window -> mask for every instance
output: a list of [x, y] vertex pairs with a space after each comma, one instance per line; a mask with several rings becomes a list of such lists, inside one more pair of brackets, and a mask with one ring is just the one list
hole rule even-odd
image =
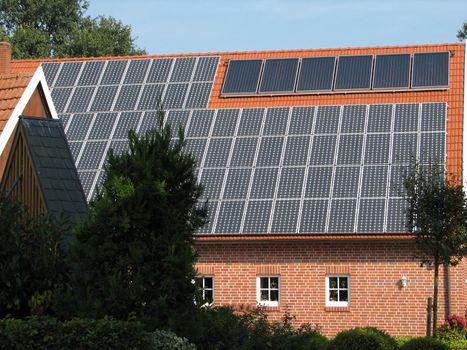
[[258, 305], [267, 306], [279, 306], [279, 276], [258, 276], [257, 279], [257, 301]]
[[350, 295], [349, 276], [326, 276], [326, 306], [340, 306], [344, 307], [349, 306], [350, 299]]
[[201, 276], [203, 277], [198, 277], [195, 279], [197, 284], [201, 290], [201, 294], [203, 302], [208, 305], [213, 304], [214, 300], [214, 290], [213, 277], [211, 276]]

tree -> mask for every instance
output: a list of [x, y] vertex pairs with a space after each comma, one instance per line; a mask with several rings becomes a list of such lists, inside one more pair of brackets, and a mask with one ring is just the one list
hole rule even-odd
[[467, 22], [464, 22], [460, 30], [459, 30], [457, 34], [457, 38], [461, 41], [467, 39]]
[[407, 211], [409, 231], [414, 233], [416, 241], [421, 253], [420, 257], [422, 265], [427, 264], [434, 266], [433, 316], [433, 336], [437, 335], [437, 318], [439, 271], [440, 266], [457, 265], [467, 252], [467, 202], [462, 183], [454, 176], [445, 176], [444, 172], [439, 166], [433, 165], [426, 167], [415, 165], [404, 181], [406, 196], [409, 205]]
[[0, 319], [8, 314], [18, 317], [24, 317], [33, 314], [44, 314], [52, 301], [52, 295], [55, 289], [62, 287], [66, 280], [67, 273], [64, 267], [64, 257], [60, 246], [64, 233], [58, 224], [53, 221], [49, 216], [44, 216], [37, 220], [33, 221], [24, 205], [11, 197], [0, 194], [0, 238], [1, 242], [0, 249], [0, 286]]
[[[0, 24], [3, 34], [3, 38], [11, 42], [13, 49], [13, 56], [18, 59], [25, 58], [61, 57], [116, 55], [114, 54], [127, 55], [140, 54], [144, 52], [135, 48], [134, 41], [131, 35], [131, 27], [125, 25], [112, 17], [100, 17], [93, 19], [84, 15], [89, 5], [88, 0], [2, 0], [0, 4]], [[92, 39], [91, 43], [82, 44], [85, 39]]]
[[184, 135], [180, 129], [178, 141], [172, 141], [170, 125], [163, 126], [164, 112], [159, 108], [158, 112], [159, 118], [158, 127], [140, 138], [132, 131], [129, 135], [129, 151], [119, 155], [109, 152], [105, 169], [106, 175], [102, 191], [90, 205], [89, 215], [78, 228], [70, 248], [70, 263], [73, 267], [72, 280], [74, 299], [78, 301], [78, 315], [89, 317], [101, 317], [107, 314], [122, 320], [135, 315], [152, 328], [168, 325], [176, 317], [190, 312], [194, 306], [195, 286], [192, 282], [195, 275], [194, 266], [196, 255], [193, 247], [192, 236], [195, 230], [205, 224], [206, 208], [197, 204], [202, 190], [195, 177], [195, 159], [183, 153]]

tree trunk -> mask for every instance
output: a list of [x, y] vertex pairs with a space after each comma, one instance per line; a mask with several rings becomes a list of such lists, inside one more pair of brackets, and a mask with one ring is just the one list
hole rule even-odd
[[438, 306], [438, 295], [439, 273], [439, 258], [435, 256], [434, 263], [434, 284], [433, 305], [433, 337], [437, 338], [437, 328]]

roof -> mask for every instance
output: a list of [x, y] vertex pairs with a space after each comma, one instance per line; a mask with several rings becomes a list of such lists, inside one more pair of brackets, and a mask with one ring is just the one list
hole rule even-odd
[[60, 120], [45, 118], [35, 118], [19, 117], [19, 123], [26, 143], [30, 153], [31, 157], [44, 198], [48, 212], [57, 217], [63, 217], [66, 221], [66, 225], [70, 227], [86, 213], [86, 202], [82, 187], [68, 145]]
[[[127, 131], [134, 128], [140, 135], [155, 124], [155, 101], [160, 95], [167, 111], [167, 122], [186, 127], [187, 149], [198, 161], [197, 173], [206, 190], [204, 199], [210, 198], [210, 225], [198, 232], [207, 237], [234, 235], [281, 237], [287, 235], [386, 234], [403, 233], [405, 229], [405, 206], [400, 181], [413, 156], [425, 163], [435, 161], [446, 165], [448, 171], [457, 171], [462, 168], [465, 58], [465, 43], [449, 44], [306, 50], [245, 52], [64, 59], [47, 60], [42, 65], [57, 111], [65, 126], [65, 130], [88, 201], [102, 182], [105, 157], [109, 147], [121, 153], [128, 146]], [[416, 54], [445, 52], [449, 58], [448, 86], [437, 87], [356, 91], [332, 91], [315, 93], [255, 94], [247, 96], [224, 96], [222, 90], [231, 60], [265, 60], [294, 58], [301, 62], [304, 58], [370, 55], [374, 60], [378, 55], [405, 54], [413, 61]], [[32, 66], [39, 61], [13, 61], [13, 69]]]
[[32, 73], [18, 73], [16, 74], [4, 74], [0, 75], [0, 135], [3, 130], [13, 111], [17, 105], [19, 101], [30, 81], [33, 75]]

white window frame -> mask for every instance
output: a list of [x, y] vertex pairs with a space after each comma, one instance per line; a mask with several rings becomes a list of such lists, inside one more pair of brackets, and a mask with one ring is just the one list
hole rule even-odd
[[[206, 300], [206, 301], [203, 305], [209, 306], [214, 304], [214, 300], [215, 300], [214, 296], [215, 284], [214, 276], [210, 275], [203, 275], [199, 276], [196, 276], [195, 281], [196, 279], [202, 282], [199, 286], [201, 290], [201, 295], [203, 299], [203, 301]], [[207, 290], [212, 291], [212, 302], [207, 301], [206, 298], [206, 292]], [[206, 288], [206, 278], [211, 278], [212, 280], [212, 288]]]
[[[327, 275], [326, 278], [326, 306], [335, 307], [346, 307], [350, 306], [351, 296], [351, 285], [350, 276], [348, 275]], [[339, 296], [339, 291], [341, 290], [347, 290], [347, 301], [331, 301], [330, 298], [330, 278], [334, 278], [332, 277], [343, 278], [347, 278], [347, 289], [343, 288], [341, 289], [339, 286], [339, 279], [337, 288], [332, 288], [333, 290], [337, 290]]]
[[[279, 306], [281, 298], [281, 294], [280, 290], [281, 286], [280, 276], [278, 275], [260, 275], [262, 276], [257, 276], [257, 305], [262, 306], [270, 306], [274, 307]], [[278, 294], [278, 299], [277, 301], [265, 300], [261, 300], [261, 291], [264, 290], [268, 290], [269, 300], [270, 298], [270, 291], [274, 291], [277, 290]], [[268, 287], [267, 289], [261, 288], [261, 279], [263, 278], [268, 278]], [[273, 278], [277, 278], [278, 284], [277, 288], [271, 288], [270, 285], [270, 279]]]

